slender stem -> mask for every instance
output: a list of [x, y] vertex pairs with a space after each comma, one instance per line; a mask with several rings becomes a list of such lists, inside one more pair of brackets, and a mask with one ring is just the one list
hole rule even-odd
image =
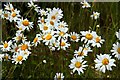
[[27, 18], [28, 15], [34, 7], [31, 7], [31, 8], [26, 15]]

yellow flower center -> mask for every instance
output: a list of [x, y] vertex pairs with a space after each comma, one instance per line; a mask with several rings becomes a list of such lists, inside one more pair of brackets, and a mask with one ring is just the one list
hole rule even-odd
[[84, 50], [88, 50], [88, 48], [84, 48]]
[[18, 56], [17, 59], [17, 61], [21, 61], [23, 58], [23, 56]]
[[4, 59], [8, 60], [8, 56], [7, 55], [3, 57], [6, 58]]
[[33, 41], [35, 44], [38, 40], [37, 36], [36, 39], [35, 37]]
[[85, 36], [88, 40], [92, 40], [93, 38], [94, 37], [90, 34], [86, 34], [86, 36]]
[[43, 19], [41, 19], [41, 23], [44, 23], [46, 21]]
[[60, 46], [65, 46], [65, 42], [61, 42]]
[[64, 25], [59, 25], [58, 28], [64, 28]]
[[94, 15], [95, 16], [97, 16], [96, 12]]
[[17, 36], [17, 38], [16, 38], [18, 41], [21, 40], [21, 36]]
[[28, 26], [29, 25], [29, 21], [27, 20], [23, 20], [22, 24], [25, 26]]
[[52, 37], [52, 35], [50, 33], [46, 35], [48, 36], [45, 37], [46, 40], [50, 40]]
[[107, 58], [104, 58], [102, 61], [103, 66], [104, 65], [108, 65], [109, 61]]
[[87, 6], [87, 4], [85, 3], [82, 5]]
[[62, 36], [66, 33], [63, 32], [60, 32], [59, 35]]
[[78, 52], [79, 57], [80, 56], [83, 56], [84, 54], [84, 52]]
[[44, 30], [48, 30], [48, 27], [46, 26], [43, 27]]
[[16, 15], [16, 13], [14, 11], [12, 14], [12, 17], [15, 17]]
[[54, 23], [53, 20], [52, 22], [51, 20], [50, 23], [53, 27]]
[[96, 43], [99, 43], [100, 42], [100, 38], [98, 36], [96, 39]]
[[78, 38], [74, 35], [71, 35], [71, 37], [74, 41], [75, 40]]
[[56, 16], [54, 15], [50, 18], [53, 20], [57, 19], [56, 18]]
[[24, 50], [28, 49], [28, 45], [24, 44], [21, 46], [22, 51], [23, 50]]
[[76, 68], [80, 68], [81, 67], [81, 63], [80, 62], [76, 62], [75, 65]]
[[8, 43], [4, 43], [4, 48], [7, 48], [8, 47]]
[[22, 27], [20, 27], [19, 30], [22, 30]]
[[4, 17], [8, 17], [8, 13], [7, 15], [5, 12]]
[[117, 50], [117, 51], [120, 55], [120, 46]]

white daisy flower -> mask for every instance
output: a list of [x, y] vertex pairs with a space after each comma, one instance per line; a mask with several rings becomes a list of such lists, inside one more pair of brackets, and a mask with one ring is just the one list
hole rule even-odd
[[33, 22], [29, 22], [29, 20], [27, 19], [22, 19], [24, 18], [20, 19], [21, 20], [17, 21], [17, 24], [20, 26], [24, 26], [26, 30], [27, 28], [28, 32], [32, 27], [33, 29]]
[[83, 4], [82, 8], [87, 8], [91, 7], [89, 3], [85, 0], [83, 0], [85, 1], [80, 3]]
[[90, 52], [92, 52], [91, 47], [90, 49], [89, 45], [86, 44], [84, 48], [84, 51], [87, 51], [87, 53]]
[[67, 28], [68, 26], [66, 22], [63, 21], [58, 23], [58, 27], [55, 28], [58, 29], [58, 30], [62, 28]]
[[6, 3], [8, 4], [4, 4], [6, 10], [14, 11], [14, 8], [12, 4], [10, 3]]
[[20, 13], [19, 15], [20, 11], [16, 9], [12, 12], [11, 11], [10, 18], [10, 22], [14, 21], [15, 22], [19, 20], [21, 16], [20, 17]]
[[120, 40], [120, 28], [118, 33], [117, 31], [116, 33], [116, 37]]
[[71, 42], [72, 41], [78, 42], [80, 37], [80, 35], [74, 32], [71, 32], [70, 35]]
[[85, 72], [82, 70], [87, 70], [84, 68], [88, 66], [89, 65], [85, 65], [87, 61], [85, 61], [81, 58], [83, 57], [75, 57], [71, 60], [71, 64], [69, 65], [70, 69], [73, 69], [73, 74], [76, 70], [80, 76], [80, 74]]
[[47, 12], [43, 9], [41, 9], [40, 12], [41, 16], [46, 16], [47, 14]]
[[101, 14], [97, 12], [93, 12], [93, 15], [89, 16], [93, 19], [94, 17], [94, 19], [98, 19], [100, 15]]
[[62, 11], [63, 12], [61, 9], [57, 8], [58, 9], [54, 8], [53, 7], [53, 11], [52, 9], [48, 15], [47, 20], [51, 20], [58, 21], [63, 17]]
[[4, 54], [0, 54], [0, 62], [2, 62], [3, 57], [4, 59]]
[[67, 32], [68, 30], [68, 28], [62, 28], [58, 30], [57, 29], [55, 37], [58, 37], [59, 42], [61, 40], [59, 39], [63, 39], [61, 38], [66, 39], [67, 39], [69, 35]]
[[8, 20], [10, 19], [10, 12], [8, 11], [2, 11], [1, 19], [2, 18]]
[[64, 78], [63, 73], [56, 73], [56, 76], [55, 74], [54, 80], [63, 80]]
[[12, 38], [13, 40], [13, 41], [17, 42], [21, 40], [23, 35], [23, 33], [17, 32], [16, 31], [16, 36]]
[[55, 35], [55, 31], [49, 31], [51, 32], [44, 33], [43, 40], [44, 43], [45, 41], [45, 45], [52, 45], [55, 41], [56, 39], [54, 35]]
[[19, 51], [21, 52], [18, 52], [22, 54], [23, 52], [25, 59], [29, 58], [27, 57], [32, 53], [26, 49], [25, 51]]
[[40, 29], [43, 33], [48, 32], [50, 32], [52, 27], [50, 27], [50, 25], [46, 23], [42, 23], [44, 24], [38, 24]]
[[88, 30], [90, 31], [83, 31], [79, 32], [81, 33], [83, 37], [82, 36], [81, 41], [84, 41], [84, 43], [88, 42], [88, 44], [91, 43], [93, 43], [94, 36], [96, 36], [97, 35], [95, 31], [92, 31]]
[[76, 50], [73, 52], [75, 53], [74, 56], [78, 56], [82, 57], [87, 56], [88, 51], [85, 49], [82, 48], [84, 47], [79, 47], [78, 51]]
[[118, 58], [119, 61], [120, 59], [120, 43], [118, 41], [115, 45], [114, 43], [111, 51], [113, 56], [114, 54], [116, 58]]
[[4, 61], [9, 61], [9, 59], [11, 59], [10, 55], [6, 53], [4, 55]]
[[24, 54], [25, 53], [19, 53], [19, 52], [15, 54], [12, 56], [12, 63], [18, 64], [22, 64], [22, 61], [25, 60], [26, 60]]
[[95, 36], [94, 38], [94, 42], [92, 44], [93, 47], [97, 46], [98, 48], [101, 47], [101, 43], [102, 45], [105, 40], [100, 38], [102, 37], [100, 36]]
[[20, 46], [19, 44], [19, 52], [21, 50], [25, 51], [26, 49], [31, 50], [30, 46], [31, 48], [30, 40], [29, 42], [25, 41], [23, 43], [22, 42]]
[[0, 45], [1, 48], [2, 46], [1, 50], [7, 52], [5, 51], [10, 51], [11, 47], [10, 46], [12, 45], [12, 41], [11, 40], [9, 41], [8, 42], [6, 41], [1, 43], [4, 45]]
[[38, 23], [43, 24], [45, 23], [45, 21], [44, 17], [38, 17]]
[[18, 52], [19, 48], [17, 44], [15, 42], [13, 46], [12, 44], [12, 47], [11, 52], [15, 52], [14, 53]]
[[63, 40], [65, 39], [61, 39], [61, 41], [57, 43], [59, 45], [57, 50], [64, 49], [62, 50], [66, 50], [66, 47], [67, 49], [70, 45], [67, 41], [67, 39]]
[[38, 42], [40, 45], [40, 42], [42, 39], [40, 34], [36, 34], [36, 36], [33, 41], [32, 43], [36, 46], [37, 46]]
[[95, 63], [95, 68], [100, 71], [104, 73], [105, 73], [106, 70], [110, 70], [111, 72], [112, 68], [110, 67], [115, 66], [117, 65], [114, 64], [115, 60], [110, 58], [112, 57], [111, 56], [107, 54], [103, 54], [103, 56], [101, 53], [99, 56], [98, 54], [96, 60], [94, 60], [96, 64]]

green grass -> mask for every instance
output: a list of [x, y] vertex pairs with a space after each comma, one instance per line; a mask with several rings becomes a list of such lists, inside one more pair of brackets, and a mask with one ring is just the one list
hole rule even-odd
[[[81, 44], [80, 40], [78, 43], [71, 42], [71, 47], [65, 51], [61, 50], [62, 51], [56, 51], [51, 53], [51, 52], [48, 47], [41, 43], [40, 45], [36, 47], [32, 47], [32, 53], [26, 61], [24, 61], [22, 65], [17, 65], [17, 66], [14, 70], [14, 66], [16, 66], [10, 62], [12, 61], [6, 61], [2, 62], [2, 77], [10, 79], [11, 78], [19, 78], [21, 77], [27, 79], [32, 78], [30, 79], [41, 78], [53, 78], [57, 72], [61, 72], [64, 74], [65, 78], [107, 78], [108, 74], [110, 77], [111, 78], [119, 78], [120, 76], [120, 71], [119, 69], [120, 65], [120, 61], [116, 61], [117, 68], [115, 66], [111, 72], [109, 71], [105, 73], [105, 74], [98, 71], [97, 71], [90, 66], [88, 67], [87, 68], [84, 74], [78, 75], [77, 73], [73, 74], [70, 74], [71, 71], [68, 66], [70, 64], [70, 60], [73, 58], [74, 50], [78, 49], [78, 48]], [[75, 32], [80, 33], [80, 31], [90, 30], [89, 29], [90, 26], [92, 30], [93, 29], [95, 24], [95, 21], [90, 18], [90, 16], [92, 13], [92, 11], [96, 11], [100, 12], [100, 17], [97, 21], [96, 24], [100, 24], [100, 28], [96, 29], [96, 28], [93, 30], [97, 30], [97, 33], [102, 36], [103, 39], [105, 39], [105, 42], [100, 49], [96, 48], [92, 49], [95, 51], [93, 53], [89, 53], [87, 58], [85, 59], [88, 61], [89, 65], [93, 63], [94, 58], [93, 55], [95, 54], [106, 53], [110, 54], [110, 51], [112, 47], [112, 44], [116, 42], [117, 40], [115, 34], [116, 30], [117, 32], [120, 27], [119, 24], [120, 23], [119, 18], [120, 18], [119, 11], [119, 3], [111, 2], [113, 3], [108, 2], [108, 3], [103, 2], [99, 3], [100, 2], [90, 4], [95, 5], [91, 8], [93, 9], [82, 9], [80, 3], [73, 2], [75, 3], [70, 2], [62, 3], [64, 2], [50, 3], [45, 3], [39, 2], [41, 3], [35, 3], [37, 4], [42, 8], [51, 8], [55, 7], [57, 8], [61, 8], [63, 11], [64, 16], [62, 20], [63, 20], [68, 23], [69, 32]], [[15, 36], [16, 30], [17, 30], [13, 24], [14, 23], [9, 23], [8, 21], [4, 20], [2, 20], [2, 37], [3, 41], [8, 40]], [[38, 15], [32, 10], [27, 17], [31, 21], [35, 23], [34, 28], [29, 32], [26, 31], [25, 34], [27, 36], [28, 40], [32, 41], [34, 38], [36, 33], [40, 32], [39, 31], [37, 28], [37, 21]], [[28, 8], [27, 7], [27, 3], [13, 3], [14, 6], [22, 12], [20, 13], [25, 19], [25, 16], [29, 10], [31, 8]], [[42, 62], [44, 59], [48, 62], [45, 64]], [[26, 11], [24, 8], [26, 8], [28, 9]], [[9, 53], [10, 54], [12, 55], [13, 54]]]

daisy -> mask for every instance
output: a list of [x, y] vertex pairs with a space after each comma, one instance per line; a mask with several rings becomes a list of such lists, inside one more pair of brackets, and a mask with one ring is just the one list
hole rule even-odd
[[1, 50], [4, 51], [10, 51], [11, 47], [10, 47], [12, 43], [11, 39], [10, 41], [6, 42], [8, 41], [3, 42], [2, 41], [3, 45], [0, 45], [1, 48], [2, 46]]
[[55, 74], [54, 80], [63, 80], [64, 78], [63, 73], [56, 73], [56, 76]]
[[47, 12], [43, 9], [41, 9], [40, 12], [41, 16], [46, 16], [47, 14]]
[[116, 33], [116, 37], [120, 40], [120, 28], [118, 33], [117, 31]]
[[45, 23], [41, 24], [38, 24], [40, 29], [43, 33], [48, 32], [52, 31], [51, 30], [51, 28], [49, 24]]
[[58, 27], [55, 29], [59, 29], [58, 30], [62, 28], [67, 28], [68, 26], [66, 22], [63, 21], [58, 23]]
[[7, 60], [11, 59], [10, 55], [6, 53], [4, 55], [4, 61], [9, 61]]
[[118, 58], [119, 61], [120, 59], [120, 43], [118, 42], [115, 44], [113, 44], [113, 47], [111, 51], [113, 56], [114, 54], [116, 58]]
[[19, 32], [16, 32], [16, 36], [12, 38], [13, 40], [13, 41], [17, 42], [21, 40], [23, 39], [21, 38], [25, 38], [26, 40], [26, 37], [23, 37], [23, 33]]
[[0, 54], [0, 62], [2, 62], [3, 57], [4, 59], [4, 54]]
[[79, 38], [80, 35], [74, 32], [71, 32], [70, 35], [71, 42], [72, 41], [78, 42], [80, 37]]
[[103, 56], [101, 53], [99, 56], [98, 54], [96, 60], [94, 60], [96, 64], [95, 63], [95, 67], [98, 71], [99, 70], [104, 73], [105, 73], [106, 70], [110, 70], [111, 72], [112, 68], [110, 67], [115, 66], [117, 65], [114, 64], [115, 60], [110, 58], [112, 57], [111, 56], [107, 54], [103, 54]]
[[100, 15], [101, 14], [97, 12], [93, 12], [93, 15], [89, 16], [93, 19], [94, 17], [94, 19], [98, 19]]
[[38, 17], [38, 23], [43, 24], [45, 23], [45, 21], [44, 17]]
[[83, 4], [82, 8], [87, 8], [91, 7], [89, 3], [85, 0], [83, 0], [85, 1], [80, 3]]
[[61, 38], [66, 39], [67, 39], [69, 35], [67, 32], [68, 30], [68, 28], [62, 28], [58, 30], [57, 29], [55, 37], [58, 37], [59, 42], [61, 40], [59, 39], [63, 39]]
[[47, 20], [51, 20], [58, 21], [63, 17], [62, 11], [63, 12], [61, 9], [57, 8], [58, 9], [54, 8], [53, 7], [53, 11], [52, 9], [48, 15]]
[[19, 51], [21, 52], [18, 52], [22, 54], [23, 52], [25, 59], [29, 58], [27, 57], [32, 53], [26, 49], [25, 51]]
[[14, 21], [14, 22], [18, 21], [20, 17], [21, 17], [19, 13], [20, 13], [20, 11], [16, 9], [15, 8], [14, 12], [11, 12], [10, 17], [10, 22]]
[[21, 50], [25, 51], [26, 49], [31, 50], [30, 46], [31, 48], [30, 40], [29, 42], [25, 41], [23, 43], [22, 42], [20, 46], [19, 44], [19, 52]]
[[13, 11], [14, 11], [14, 8], [12, 4], [10, 3], [6, 3], [8, 4], [4, 4], [6, 10]]
[[40, 45], [40, 42], [42, 39], [40, 34], [36, 34], [36, 36], [33, 41], [32, 43], [36, 46], [37, 46], [38, 42]]
[[97, 46], [98, 48], [101, 47], [101, 43], [102, 45], [105, 40], [100, 38], [102, 37], [100, 36], [95, 36], [94, 38], [94, 42], [92, 44], [93, 47]]
[[29, 22], [29, 20], [27, 19], [22, 19], [24, 18], [20, 19], [21, 20], [17, 21], [17, 24], [20, 26], [24, 26], [26, 30], [27, 28], [28, 32], [32, 27], [33, 29], [33, 22]]
[[91, 43], [93, 43], [94, 36], [96, 36], [97, 35], [95, 31], [92, 31], [88, 30], [90, 31], [83, 31], [79, 32], [81, 33], [83, 37], [82, 36], [81, 41], [84, 41], [84, 43], [88, 42], [88, 44]]
[[57, 43], [59, 45], [57, 50], [64, 49], [62, 50], [66, 50], [66, 47], [67, 49], [70, 45], [67, 41], [67, 39], [63, 40], [65, 39], [61, 39], [61, 41]]
[[80, 74], [85, 72], [82, 70], [87, 70], [84, 68], [88, 66], [89, 65], [85, 65], [87, 61], [85, 61], [81, 58], [83, 57], [75, 57], [71, 60], [71, 64], [69, 65], [70, 69], [73, 69], [73, 74], [76, 70], [80, 76]]
[[43, 42], [45, 42], [45, 45], [52, 45], [55, 41], [56, 39], [54, 35], [55, 35], [55, 31], [49, 31], [51, 32], [44, 33], [43, 40], [44, 38]]
[[1, 19], [2, 18], [8, 20], [10, 19], [10, 12], [8, 11], [2, 11]]
[[11, 52], [15, 52], [14, 53], [18, 52], [19, 48], [17, 44], [15, 42], [13, 46], [12, 44], [12, 47]]
[[25, 60], [26, 60], [24, 54], [25, 53], [16, 53], [18, 54], [14, 54], [12, 57], [12, 63], [18, 64], [22, 64], [22, 61]]
[[86, 51], [88, 52], [86, 53], [91, 52], [92, 52], [91, 47], [90, 49], [89, 45], [86, 44], [83, 50]]
[[79, 47], [78, 51], [76, 50], [73, 52], [75, 53], [74, 56], [78, 56], [82, 57], [87, 56], [87, 52], [88, 53], [86, 49], [83, 49], [83, 47]]

